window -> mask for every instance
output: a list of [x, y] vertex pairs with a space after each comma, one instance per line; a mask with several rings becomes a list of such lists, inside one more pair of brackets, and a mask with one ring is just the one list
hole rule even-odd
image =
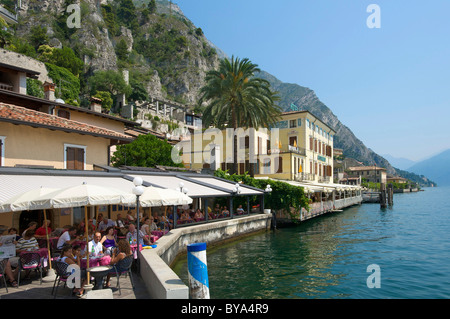
[[290, 128], [294, 128], [297, 127], [297, 120], [293, 119], [295, 120], [290, 120], [289, 122], [289, 126]]
[[65, 144], [65, 155], [64, 161], [65, 165], [64, 169], [75, 170], [85, 170], [86, 162], [86, 147], [84, 146], [73, 145]]
[[306, 119], [306, 123], [308, 123], [306, 125], [309, 130], [310, 128], [310, 123], [309, 119]]
[[5, 149], [5, 141], [6, 137], [2, 136], [0, 136], [0, 166], [4, 166]]
[[69, 119], [70, 119], [70, 112], [62, 109], [58, 109], [57, 112], [57, 116], [62, 118]]
[[296, 136], [292, 136], [290, 137], [289, 138], [289, 145], [292, 146], [297, 147], [297, 138]]
[[278, 157], [278, 165], [276, 173], [282, 173], [283, 169], [282, 168], [282, 157]]
[[186, 115], [186, 124], [189, 125], [193, 125], [193, 116], [191, 115]]

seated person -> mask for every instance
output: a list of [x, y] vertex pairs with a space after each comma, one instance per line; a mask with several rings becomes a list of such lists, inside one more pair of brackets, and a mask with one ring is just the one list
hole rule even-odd
[[216, 218], [220, 215], [221, 211], [220, 205], [218, 204], [216, 204], [216, 205], [213, 212], [213, 216], [217, 217]]
[[42, 226], [36, 229], [35, 237], [38, 238], [46, 238], [46, 237], [48, 233], [49, 237], [52, 231], [53, 230], [49, 227], [50, 223], [50, 220], [47, 220], [47, 222], [44, 221]]
[[[131, 255], [132, 254], [130, 245], [127, 241], [123, 239], [119, 241], [118, 246], [117, 248], [113, 250], [113, 255], [112, 253], [110, 265], [114, 265], [118, 263], [118, 262]], [[116, 269], [113, 268], [107, 276], [107, 280], [105, 285], [106, 287], [110, 287], [110, 283], [109, 283], [111, 275], [116, 273]], [[117, 268], [117, 272], [120, 273], [125, 271], [128, 269], [123, 269]]]
[[97, 225], [97, 231], [102, 232], [102, 233], [109, 227], [114, 227], [115, 225], [114, 221], [109, 219], [105, 216], [101, 222]]
[[65, 243], [66, 244], [72, 245], [73, 242], [79, 239], [75, 235], [78, 229], [74, 226], [72, 226], [59, 237], [57, 244], [57, 249], [62, 249]]
[[111, 255], [112, 251], [112, 249], [116, 247], [116, 242], [114, 234], [114, 227], [111, 226], [106, 229], [105, 234], [100, 241], [100, 242], [106, 250], [105, 251], [106, 254]]
[[103, 254], [104, 248], [104, 247], [100, 241], [102, 237], [100, 232], [95, 232], [93, 240], [89, 242], [88, 247], [88, 252], [90, 255], [97, 256]]
[[[15, 242], [16, 242], [21, 238], [21, 237], [17, 235], [17, 229], [12, 227], [8, 229], [8, 231], [7, 235], [16, 235]], [[17, 243], [15, 243], [13, 243], [15, 244]]]
[[194, 219], [198, 221], [199, 220], [200, 220], [204, 219], [204, 216], [201, 210], [199, 209], [197, 209], [194, 216]]
[[31, 230], [27, 230], [24, 234], [24, 237], [18, 240], [16, 244], [16, 251], [18, 255], [22, 252], [32, 251], [39, 250], [39, 245], [35, 237], [34, 238], [35, 231], [30, 229]]
[[193, 220], [191, 218], [188, 210], [184, 210], [181, 216], [180, 217], [180, 221], [184, 222], [188, 222]]
[[[62, 254], [58, 259], [58, 261], [60, 261], [69, 265], [74, 264], [78, 265], [80, 268], [81, 259], [81, 255], [79, 250], [75, 251], [75, 256], [73, 253], [72, 246], [67, 244], [63, 246], [62, 250]], [[81, 287], [79, 288], [75, 288], [73, 289], [73, 293], [75, 293], [77, 297], [82, 297], [84, 294], [84, 290], [83, 288], [86, 283], [86, 275], [82, 270], [81, 276], [82, 278], [81, 283]]]
[[168, 218], [164, 215], [163, 214], [160, 218], [160, 220], [158, 224], [157, 225], [159, 228], [164, 229], [169, 227], [169, 222]]
[[238, 214], [243, 214], [244, 212], [244, 208], [243, 210], [242, 205], [239, 205], [239, 206], [236, 211]]
[[[137, 230], [135, 225], [134, 224], [130, 224], [129, 227], [129, 232], [127, 233], [126, 240], [130, 245], [136, 245], [137, 241]], [[139, 245], [143, 245], [145, 241], [145, 243], [146, 245], [150, 245], [150, 243], [149, 239], [145, 237], [145, 234], [141, 231], [139, 229]]]
[[[0, 259], [0, 263], [4, 269], [4, 273], [6, 276], [8, 280], [7, 281], [12, 287], [16, 287], [19, 285], [18, 284], [15, 278], [17, 278], [18, 273], [20, 269], [20, 268], [17, 267], [13, 272], [12, 267], [9, 259], [3, 259], [1, 261]], [[0, 242], [0, 246], [2, 245]]]
[[31, 230], [36, 231], [36, 230], [38, 223], [34, 221], [33, 221], [28, 224], [28, 228], [23, 231], [22, 236], [23, 237], [25, 236], [25, 232], [28, 230]]
[[229, 217], [230, 215], [230, 213], [226, 206], [224, 206], [221, 212], [221, 217]]

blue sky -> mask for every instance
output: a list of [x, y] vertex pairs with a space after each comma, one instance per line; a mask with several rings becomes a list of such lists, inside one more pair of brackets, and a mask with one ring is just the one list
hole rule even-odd
[[[328, 106], [344, 125], [348, 126], [365, 145], [379, 154], [389, 154], [414, 160], [420, 160], [436, 154], [450, 147], [450, 0], [421, 1], [379, 0], [280, 0], [276, 1], [258, 0], [179, 0], [175, 2], [195, 25], [202, 28], [206, 37], [230, 56], [247, 57], [261, 68], [285, 82], [298, 84], [314, 90], [320, 100]], [[381, 10], [381, 29], [369, 29], [365, 22], [370, 14], [366, 10], [370, 4], [377, 4]]]

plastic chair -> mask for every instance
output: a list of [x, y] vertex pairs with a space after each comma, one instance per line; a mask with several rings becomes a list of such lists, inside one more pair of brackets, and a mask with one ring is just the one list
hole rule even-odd
[[[66, 285], [67, 280], [70, 275], [70, 274], [67, 270], [67, 269], [69, 265], [66, 263], [59, 261], [53, 261], [52, 265], [54, 268], [56, 275], [56, 276], [52, 290], [52, 295], [54, 292], [54, 297], [56, 300], [57, 292], [58, 288], [61, 281], [64, 282], [64, 288]], [[55, 289], [56, 286], [56, 291]]]
[[40, 273], [40, 284], [42, 284], [42, 271], [43, 273], [42, 259], [39, 253], [33, 252], [26, 252], [28, 253], [24, 253], [20, 254], [19, 259], [19, 267], [18, 284], [18, 288], [20, 284], [21, 270], [26, 270], [30, 271], [32, 270], [39, 271]]
[[[134, 290], [134, 283], [133, 283], [131, 267], [133, 262], [134, 257], [133, 254], [131, 254], [115, 264], [113, 268], [116, 274], [117, 278], [117, 286], [119, 290], [119, 295], [121, 295], [120, 282], [120, 276], [124, 274], [129, 274], [131, 283]], [[121, 272], [118, 271], [120, 268]]]
[[0, 278], [1, 280], [2, 278], [5, 285], [6, 291], [8, 294], [8, 289], [5, 274], [6, 264], [8, 261], [8, 259], [2, 259], [4, 260], [0, 260]]

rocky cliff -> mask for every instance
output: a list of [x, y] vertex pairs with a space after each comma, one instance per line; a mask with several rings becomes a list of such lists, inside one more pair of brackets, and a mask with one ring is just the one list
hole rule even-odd
[[[30, 40], [30, 29], [36, 26], [45, 27], [48, 44], [55, 47], [70, 46], [85, 63], [84, 73], [79, 76], [83, 92], [89, 92], [89, 79], [95, 72], [103, 70], [129, 70], [131, 82], [143, 86], [148, 95], [170, 99], [192, 106], [196, 105], [199, 90], [203, 85], [206, 72], [217, 67], [220, 58], [226, 57], [224, 53], [207, 39], [200, 28], [196, 27], [183, 13], [177, 5], [165, 0], [157, 0], [156, 12], [151, 12], [148, 8], [149, 0], [79, 0], [75, 1], [63, 0], [22, 0], [19, 23], [16, 28], [15, 36]], [[260, 76], [267, 79], [275, 90], [279, 91], [281, 98], [280, 105], [287, 111], [292, 103], [316, 115], [336, 131], [335, 146], [344, 150], [344, 155], [357, 159], [367, 165], [376, 165], [387, 168], [389, 173], [395, 174], [395, 170], [386, 159], [367, 148], [333, 113], [330, 108], [323, 104], [312, 90], [296, 84], [283, 83], [273, 76], [265, 72], [261, 72]], [[81, 29], [67, 29], [66, 21], [70, 14], [65, 11], [70, 3], [79, 4], [81, 11]]]
[[[38, 25], [46, 30], [47, 42], [50, 46], [60, 48], [66, 46], [71, 47], [85, 63], [85, 69], [81, 83], [88, 85], [90, 76], [100, 70], [118, 70], [127, 69], [146, 90], [151, 96], [168, 98], [193, 106], [196, 102], [198, 92], [203, 83], [206, 72], [218, 65], [219, 57], [216, 50], [203, 34], [202, 30], [197, 28], [185, 17], [177, 6], [166, 1], [157, 1], [157, 9], [153, 13], [148, 11], [148, 0], [132, 1], [83, 0], [79, 1], [57, 0], [22, 0], [22, 6], [19, 12], [19, 23], [16, 28], [15, 37], [30, 40], [30, 30]], [[68, 5], [73, 3], [78, 4], [80, 8], [81, 18], [80, 28], [69, 29], [65, 23], [72, 13], [66, 11]], [[122, 39], [125, 43], [128, 51], [126, 58], [121, 58], [116, 51]]]

